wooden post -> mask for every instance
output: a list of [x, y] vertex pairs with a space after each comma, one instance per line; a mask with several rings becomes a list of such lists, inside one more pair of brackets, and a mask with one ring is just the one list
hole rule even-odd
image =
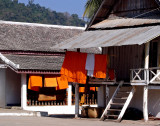
[[[147, 69], [146, 74], [145, 77], [146, 75], [146, 85], [144, 86], [143, 93], [143, 112], [144, 120], [147, 121], [148, 121], [148, 91], [149, 77], [149, 72]], [[145, 44], [145, 66], [144, 64], [146, 70], [147, 68], [148, 70], [149, 66], [149, 55], [150, 43], [149, 42]]]
[[[157, 61], [157, 67], [160, 67], [160, 42], [158, 42], [158, 48]], [[159, 70], [158, 71], [159, 73]]]
[[107, 106], [109, 101], [109, 88], [106, 84], [106, 95], [105, 100], [106, 98], [106, 104], [105, 102], [106, 105], [104, 106]]
[[75, 118], [78, 118], [79, 116], [79, 85], [77, 83], [75, 86]]
[[27, 84], [26, 78], [26, 74], [21, 74], [21, 106], [24, 110], [26, 108], [27, 104], [27, 85], [26, 82]]

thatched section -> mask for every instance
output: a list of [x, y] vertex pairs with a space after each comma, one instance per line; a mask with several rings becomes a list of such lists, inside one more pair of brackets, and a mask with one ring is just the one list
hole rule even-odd
[[79, 34], [79, 33], [83, 32], [82, 28], [71, 27], [59, 26], [46, 25], [30, 24], [18, 23], [14, 23], [2, 21], [0, 21], [0, 50], [14, 50], [33, 51], [48, 51], [55, 52], [64, 51], [62, 50], [53, 49], [52, 46], [53, 46], [64, 40], [68, 39], [74, 36]]

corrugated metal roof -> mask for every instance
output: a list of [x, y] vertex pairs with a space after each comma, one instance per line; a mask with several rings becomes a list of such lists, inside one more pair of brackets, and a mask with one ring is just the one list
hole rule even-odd
[[158, 14], [153, 13], [152, 9], [156, 9], [160, 6], [155, 2], [160, 0], [157, 0], [125, 0], [104, 0], [102, 4], [95, 14], [93, 18], [91, 20], [88, 27], [87, 26], [87, 30], [91, 28], [89, 27], [95, 24], [104, 20], [105, 19], [111, 19], [109, 18], [115, 19], [124, 17], [128, 18], [135, 17], [148, 18], [146, 19], [153, 18], [160, 19], [159, 9], [158, 12], [157, 10]]
[[160, 25], [156, 26], [141, 27], [133, 28], [117, 29], [107, 30], [103, 30], [87, 31], [83, 33], [78, 36], [72, 38], [57, 45], [52, 48], [55, 48], [66, 49], [81, 48], [100, 47], [116, 46], [127, 45], [131, 45], [138, 44], [140, 45], [154, 39], [155, 38], [159, 36], [160, 36]]
[[137, 19], [133, 18], [124, 18], [120, 19], [107, 19], [101, 22], [91, 26], [91, 28], [99, 29], [101, 28], [104, 29], [102, 28], [107, 28], [122, 27], [135, 26], [142, 25], [155, 24], [160, 23], [160, 19], [143, 19], [135, 18]]

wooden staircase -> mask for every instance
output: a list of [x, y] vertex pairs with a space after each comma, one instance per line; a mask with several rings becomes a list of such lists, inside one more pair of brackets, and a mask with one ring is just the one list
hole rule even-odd
[[131, 88], [130, 91], [125, 91], [123, 85], [123, 83], [125, 82], [121, 81], [118, 86], [113, 95], [111, 99], [106, 107], [106, 108], [103, 113], [100, 119], [102, 121], [104, 121], [106, 119], [110, 119], [115, 120], [119, 122], [120, 122], [130, 102], [135, 92], [135, 87], [130, 86], [129, 88]]

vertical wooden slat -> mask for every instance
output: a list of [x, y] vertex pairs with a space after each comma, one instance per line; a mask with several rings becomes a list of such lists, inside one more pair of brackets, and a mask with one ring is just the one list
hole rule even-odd
[[77, 83], [75, 86], [75, 118], [78, 118], [79, 116], [79, 85]]

